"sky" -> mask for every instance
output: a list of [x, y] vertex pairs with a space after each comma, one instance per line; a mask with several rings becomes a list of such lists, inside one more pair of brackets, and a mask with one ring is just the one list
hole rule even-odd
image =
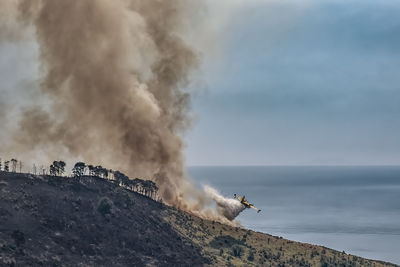
[[375, 1], [304, 1], [286, 0], [282, 1], [237, 1], [232, 17], [220, 28], [223, 39], [223, 55], [216, 60], [205, 57], [203, 63], [205, 89], [194, 98], [193, 105], [196, 116], [196, 122], [186, 138], [187, 165], [398, 165], [400, 161], [400, 43], [400, 2], [391, 0]]
[[[193, 125], [185, 137], [187, 165], [400, 165], [400, 16], [400, 2], [393, 0], [240, 0], [204, 0], [208, 5], [208, 11], [204, 13], [203, 28], [191, 32], [192, 45], [197, 46], [202, 64], [194, 83], [193, 111], [195, 118]], [[0, 116], [7, 105], [24, 107], [25, 103], [20, 97], [24, 88], [40, 87], [37, 43], [31, 43], [3, 44], [0, 48], [0, 78], [3, 88], [14, 88], [3, 92], [0, 101]], [[33, 94], [29, 96], [28, 101], [41, 101]]]

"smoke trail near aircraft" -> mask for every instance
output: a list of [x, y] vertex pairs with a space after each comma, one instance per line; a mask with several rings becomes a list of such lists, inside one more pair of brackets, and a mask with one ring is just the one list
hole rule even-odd
[[[180, 31], [187, 21], [202, 6], [196, 1], [172, 0], [168, 1], [116, 0], [82, 0], [78, 1], [58, 0], [11, 0], [0, 2], [0, 10], [6, 10], [0, 21], [0, 41], [17, 41], [28, 29], [33, 29], [39, 51], [42, 75], [40, 93], [45, 99], [39, 104], [30, 103], [21, 113], [17, 129], [13, 130], [12, 137], [1, 150], [20, 155], [31, 153], [44, 154], [53, 159], [62, 157], [77, 158], [121, 170], [132, 177], [151, 177], [160, 188], [160, 195], [166, 203], [204, 216], [215, 217], [207, 208], [212, 197], [217, 203], [218, 209], [222, 211], [224, 202], [214, 194], [206, 195], [195, 187], [189, 179], [185, 178], [182, 136], [191, 123], [190, 112], [190, 92], [185, 89], [190, 83], [190, 76], [199, 64], [197, 53], [185, 41]], [[232, 220], [236, 211], [220, 213]]]
[[235, 219], [245, 208], [245, 206], [240, 203], [240, 202], [236, 200], [231, 198], [227, 198], [221, 195], [218, 191], [213, 188], [209, 186], [204, 186], [204, 190], [207, 195], [215, 201], [217, 208], [218, 213], [226, 218], [231, 221]]

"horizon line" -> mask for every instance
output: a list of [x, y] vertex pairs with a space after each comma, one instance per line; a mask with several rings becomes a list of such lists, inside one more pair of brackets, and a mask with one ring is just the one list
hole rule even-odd
[[257, 164], [239, 165], [231, 165], [221, 164], [223, 165], [212, 164], [210, 165], [200, 164], [198, 165], [187, 165], [184, 167], [400, 167], [400, 164], [396, 165], [392, 164], [336, 164], [315, 165], [307, 164], [297, 164], [299, 165], [292, 164], [284, 165], [286, 164], [266, 165]]

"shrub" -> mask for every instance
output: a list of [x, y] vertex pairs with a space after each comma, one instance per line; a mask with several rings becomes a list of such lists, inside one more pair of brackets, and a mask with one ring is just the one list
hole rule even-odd
[[232, 248], [233, 257], [234, 256], [240, 258], [242, 255], [243, 250], [241, 246], [237, 245], [234, 245]]
[[254, 254], [252, 250], [250, 250], [247, 260], [249, 261], [253, 261], [254, 259]]
[[107, 214], [111, 214], [111, 212], [113, 204], [111, 200], [109, 198], [105, 197], [100, 200], [97, 208], [98, 212], [100, 212], [103, 216]]

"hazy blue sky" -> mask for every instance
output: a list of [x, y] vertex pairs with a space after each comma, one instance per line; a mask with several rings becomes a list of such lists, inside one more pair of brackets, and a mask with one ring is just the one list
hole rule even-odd
[[187, 161], [189, 165], [283, 165], [304, 164], [308, 165], [347, 164], [400, 164], [400, 2], [392, 0], [360, 1], [293, 1], [243, 1], [223, 31], [228, 32], [223, 49], [223, 55], [215, 68], [205, 71], [205, 81], [209, 89], [195, 98], [194, 107], [199, 119], [187, 137]]

